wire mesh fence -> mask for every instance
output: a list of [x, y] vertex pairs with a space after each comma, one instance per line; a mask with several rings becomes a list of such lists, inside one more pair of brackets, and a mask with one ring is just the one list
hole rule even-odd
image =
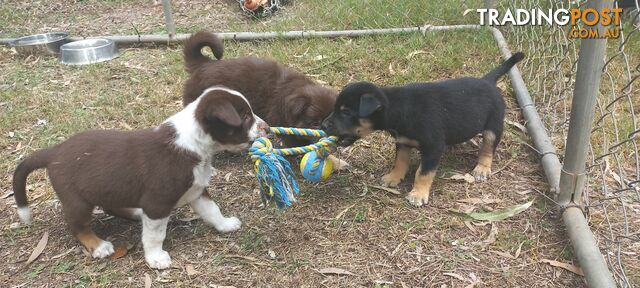
[[[618, 39], [609, 39], [604, 64], [591, 137], [587, 168], [588, 183], [583, 198], [590, 226], [599, 244], [600, 249], [618, 285], [622, 287], [632, 287], [640, 285], [640, 258], [637, 251], [640, 251], [640, 157], [638, 153], [640, 110], [640, 32], [638, 13], [640, 7], [637, 1], [617, 1], [616, 5], [620, 5], [625, 11], [619, 25], [620, 33]], [[571, 38], [568, 27], [553, 25], [534, 26], [510, 26], [502, 28], [514, 51], [524, 51], [528, 55], [521, 69], [537, 108], [560, 155], [572, 147], [564, 147], [567, 136], [572, 94], [574, 90], [580, 40]], [[579, 8], [586, 1], [520, 0], [496, 2], [499, 9], [564, 9]]]

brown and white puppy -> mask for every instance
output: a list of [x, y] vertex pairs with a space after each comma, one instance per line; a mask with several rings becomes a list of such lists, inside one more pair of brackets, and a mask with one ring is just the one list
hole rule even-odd
[[25, 223], [30, 223], [31, 217], [25, 190], [27, 176], [36, 169], [46, 168], [53, 187], [61, 201], [65, 218], [72, 233], [92, 254], [93, 258], [103, 258], [112, 254], [114, 249], [111, 243], [98, 237], [89, 226], [94, 206], [100, 206], [112, 214], [136, 220], [142, 220], [142, 240], [146, 262], [151, 268], [164, 269], [171, 266], [171, 257], [162, 248], [169, 216], [173, 208], [187, 204], [207, 222], [221, 232], [230, 232], [240, 228], [241, 222], [235, 217], [224, 217], [217, 206], [204, 191], [211, 177], [217, 173], [210, 163], [216, 153], [222, 151], [238, 151], [244, 149], [257, 138], [265, 135], [268, 127], [264, 121], [254, 114], [248, 102], [239, 92], [222, 87], [212, 87], [205, 90], [199, 98], [155, 128], [135, 131], [119, 131], [107, 130], [82, 132], [53, 147], [37, 151], [20, 163], [14, 172], [13, 186], [20, 219]]
[[[186, 105], [196, 100], [205, 88], [215, 85], [222, 85], [241, 92], [251, 104], [255, 113], [272, 126], [312, 128], [320, 129], [321, 121], [331, 113], [337, 96], [337, 91], [323, 86], [309, 79], [299, 72], [270, 60], [253, 57], [244, 57], [222, 60], [224, 48], [223, 41], [215, 34], [205, 31], [201, 31], [188, 38], [184, 45], [184, 58], [187, 71], [190, 75], [184, 86], [183, 97], [183, 104]], [[311, 144], [315, 140], [304, 137], [286, 136], [283, 139], [287, 147], [293, 147]], [[214, 60], [203, 55], [201, 49], [208, 46], [218, 60]], [[347, 163], [332, 157], [337, 168], [346, 167]]]

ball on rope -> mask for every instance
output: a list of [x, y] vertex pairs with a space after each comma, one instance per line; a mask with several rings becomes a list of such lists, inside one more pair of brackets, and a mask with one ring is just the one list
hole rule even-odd
[[312, 182], [318, 182], [329, 178], [333, 170], [333, 163], [330, 158], [324, 157], [320, 157], [318, 151], [312, 151], [305, 154], [302, 159], [300, 165], [300, 170], [304, 178]]
[[304, 154], [300, 164], [301, 172], [305, 179], [314, 182], [327, 179], [333, 171], [333, 163], [328, 157], [330, 152], [336, 147], [337, 136], [327, 136], [325, 132], [320, 130], [297, 128], [271, 127], [271, 132], [275, 134], [317, 137], [323, 137], [316, 143], [300, 147], [275, 149], [267, 138], [262, 137], [256, 140], [248, 151], [255, 163], [254, 168], [259, 182], [261, 199], [266, 203], [273, 200], [279, 208], [287, 207], [296, 201], [295, 196], [300, 192], [289, 162], [282, 156], [292, 156]]

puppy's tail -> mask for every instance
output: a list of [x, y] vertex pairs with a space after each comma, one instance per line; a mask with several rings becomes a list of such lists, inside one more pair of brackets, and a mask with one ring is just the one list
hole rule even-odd
[[215, 34], [203, 30], [194, 34], [185, 41], [183, 50], [186, 69], [187, 73], [191, 73], [205, 63], [210, 63], [214, 61], [207, 56], [203, 55], [201, 51], [203, 47], [209, 47], [213, 53], [216, 59], [220, 60], [223, 56], [224, 47], [222, 39]]
[[13, 186], [14, 196], [18, 209], [18, 215], [21, 221], [26, 224], [30, 224], [31, 220], [31, 212], [27, 202], [26, 189], [26, 180], [29, 174], [35, 170], [46, 167], [50, 162], [53, 155], [53, 148], [46, 149], [40, 150], [31, 155], [19, 164], [16, 169], [13, 176]]
[[497, 82], [498, 79], [505, 74], [508, 73], [511, 68], [520, 61], [524, 59], [525, 55], [521, 52], [516, 52], [518, 53], [513, 54], [509, 59], [505, 61], [499, 66], [484, 76], [483, 79], [484, 79], [493, 83]]

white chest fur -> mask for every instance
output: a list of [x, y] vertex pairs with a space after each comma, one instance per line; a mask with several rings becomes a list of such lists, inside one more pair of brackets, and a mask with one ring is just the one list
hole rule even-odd
[[203, 159], [198, 165], [193, 168], [193, 181], [191, 186], [179, 200], [176, 205], [177, 208], [191, 202], [198, 198], [202, 194], [204, 187], [205, 189], [208, 185], [211, 177], [216, 175], [217, 171], [211, 165], [210, 159]]

